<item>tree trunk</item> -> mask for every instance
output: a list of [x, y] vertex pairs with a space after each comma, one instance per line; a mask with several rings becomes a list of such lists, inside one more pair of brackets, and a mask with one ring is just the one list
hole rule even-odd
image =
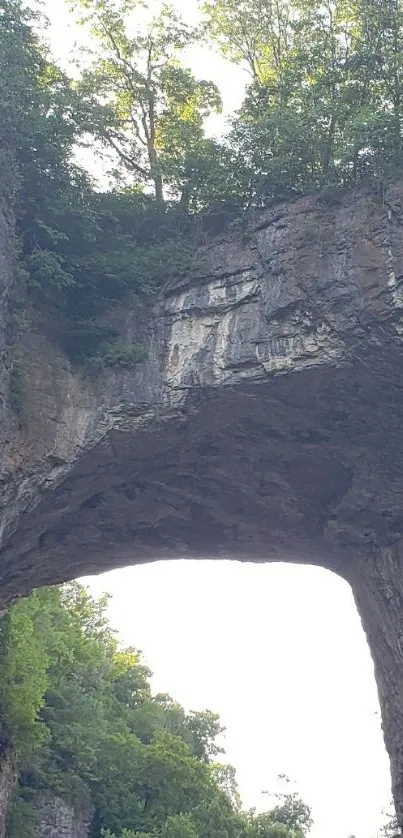
[[158, 171], [154, 170], [154, 174], [152, 175], [154, 183], [155, 195], [156, 202], [160, 208], [165, 206], [163, 190], [163, 182], [162, 175]]
[[403, 835], [403, 639], [403, 540], [390, 547], [374, 548], [372, 554], [357, 559], [348, 574], [356, 602], [368, 640], [374, 663], [382, 716], [384, 740], [391, 762], [392, 788], [400, 831]]
[[5, 838], [6, 823], [9, 810], [14, 794], [17, 782], [18, 776], [15, 754], [10, 750], [6, 750], [0, 756], [0, 838]]

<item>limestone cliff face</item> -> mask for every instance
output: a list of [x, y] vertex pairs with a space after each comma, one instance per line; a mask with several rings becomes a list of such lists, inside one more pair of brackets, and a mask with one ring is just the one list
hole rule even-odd
[[35, 806], [38, 823], [35, 834], [36, 838], [88, 838], [90, 832], [92, 819], [92, 812], [90, 808], [80, 811], [76, 811], [74, 807], [50, 792], [44, 792], [39, 796]]
[[8, 812], [12, 801], [17, 783], [18, 774], [15, 756], [11, 751], [6, 750], [0, 754], [0, 838], [5, 838], [6, 825]]
[[[111, 314], [121, 328], [123, 339], [145, 343], [149, 358], [129, 372], [109, 372], [90, 377], [74, 370], [35, 322], [14, 352], [5, 351], [2, 439], [0, 597], [4, 603], [35, 586], [130, 563], [173, 557], [233, 557], [258, 561], [289, 560], [322, 564], [347, 578], [352, 585], [374, 656], [399, 816], [403, 824], [403, 590], [401, 570], [403, 531], [403, 188], [401, 184], [382, 197], [370, 192], [349, 193], [337, 206], [325, 206], [319, 199], [307, 198], [263, 213], [245, 228], [235, 227], [199, 252], [191, 276], [164, 289], [151, 311], [126, 308]], [[23, 416], [12, 408], [12, 364], [24, 381]], [[6, 286], [10, 275], [6, 235], [1, 274]], [[8, 323], [4, 295], [0, 325]]]

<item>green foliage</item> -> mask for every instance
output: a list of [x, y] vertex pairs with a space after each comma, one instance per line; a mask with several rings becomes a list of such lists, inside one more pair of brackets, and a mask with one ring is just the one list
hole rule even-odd
[[208, 81], [198, 80], [180, 61], [180, 53], [195, 41], [197, 33], [186, 25], [171, 5], [165, 4], [156, 16], [146, 4], [128, 3], [124, 0], [71, 0], [72, 7], [81, 12], [81, 19], [88, 24], [93, 36], [93, 65], [83, 73], [81, 87], [83, 94], [91, 99], [92, 109], [91, 131], [99, 142], [113, 151], [118, 163], [132, 182], [152, 187], [157, 204], [163, 205], [167, 188], [187, 208], [192, 188], [189, 160], [200, 155], [203, 138], [203, 119], [221, 108], [220, 96], [215, 85]]
[[0, 623], [0, 698], [3, 726], [2, 741], [17, 751], [20, 767], [19, 786], [9, 818], [7, 838], [34, 835], [36, 794], [47, 789], [71, 803], [77, 811], [95, 809], [92, 838], [221, 838], [303, 838], [310, 824], [310, 812], [295, 795], [288, 795], [267, 815], [242, 814], [233, 768], [210, 761], [221, 751], [215, 740], [223, 731], [217, 715], [209, 711], [188, 713], [167, 695], [151, 695], [150, 673], [135, 649], [121, 649], [106, 617], [107, 597], [94, 601], [82, 587], [75, 583], [58, 588], [41, 590], [14, 606]]
[[107, 343], [101, 346], [98, 354], [88, 359], [92, 365], [100, 368], [105, 367], [112, 367], [124, 369], [129, 368], [144, 360], [146, 356], [144, 348], [138, 345], [133, 344], [113, 343]]
[[37, 833], [38, 819], [38, 815], [30, 794], [26, 800], [21, 790], [16, 796], [11, 806], [7, 821], [7, 838], [35, 838]]
[[283, 824], [292, 834], [303, 836], [312, 826], [312, 821], [309, 807], [302, 801], [296, 792], [293, 792], [280, 795], [280, 802], [272, 808], [269, 814], [272, 820], [276, 823]]
[[10, 377], [10, 400], [11, 406], [17, 416], [21, 419], [24, 417], [26, 401], [26, 390], [24, 374], [20, 364], [18, 362], [14, 361], [11, 368]]
[[310, 829], [312, 825], [312, 821], [309, 807], [300, 799], [299, 795], [295, 793], [281, 795], [282, 799], [280, 803], [273, 807], [270, 811], [256, 814], [254, 811], [250, 815], [249, 825], [254, 838], [292, 838], [303, 838]]
[[203, 5], [206, 22], [206, 34], [212, 38], [226, 57], [237, 63], [243, 62], [254, 80], [261, 82], [271, 79], [275, 81], [275, 74], [283, 65], [288, 48], [288, 41], [287, 37], [291, 20], [291, 4], [286, 0], [279, 0], [275, 3], [270, 0], [205, 0]]
[[14, 606], [0, 622], [0, 703], [2, 723], [5, 729], [5, 737], [16, 751], [28, 755], [45, 743], [49, 731], [39, 722], [39, 713], [44, 701], [44, 696], [48, 681], [48, 655], [40, 636], [42, 621], [39, 595], [33, 594], [29, 599]]
[[72, 274], [63, 269], [64, 258], [60, 254], [47, 250], [37, 250], [26, 257], [25, 262], [29, 279], [29, 284], [39, 289], [52, 290], [61, 290], [73, 284], [74, 280]]
[[38, 116], [35, 112], [35, 106], [40, 107], [40, 100], [38, 78], [42, 75], [45, 63], [37, 48], [36, 40], [31, 27], [34, 17], [22, 4], [19, 0], [0, 0], [0, 99], [2, 103], [2, 117], [0, 127], [0, 179], [3, 194], [10, 199], [15, 195], [22, 172], [18, 164], [25, 155], [26, 145], [31, 142], [35, 133], [35, 122]]
[[[77, 362], [94, 356], [103, 357], [103, 364], [124, 365], [139, 360], [137, 351], [122, 351], [121, 343], [98, 319], [105, 309], [120, 302], [126, 294], [150, 295], [166, 279], [189, 268], [192, 250], [181, 231], [183, 214], [167, 213], [137, 187], [104, 194], [94, 191], [89, 178], [73, 161], [75, 146], [90, 129], [97, 133], [97, 111], [92, 97], [85, 92], [85, 78], [80, 85], [75, 84], [50, 61], [46, 48], [35, 33], [44, 24], [30, 16], [20, 0], [0, 0], [0, 91], [6, 116], [0, 127], [0, 179], [2, 195], [13, 196], [18, 232], [18, 276], [49, 323], [49, 305], [55, 337]], [[188, 103], [199, 129], [209, 93], [183, 72], [183, 85], [189, 87]], [[173, 65], [165, 86], [171, 90], [175, 84], [172, 74], [182, 72]], [[172, 144], [174, 127], [172, 119], [168, 130]], [[168, 120], [169, 114], [165, 107], [160, 117]], [[173, 42], [166, 49], [176, 49]]]
[[214, 763], [212, 769], [215, 780], [220, 788], [226, 795], [232, 806], [235, 811], [240, 811], [241, 807], [241, 800], [237, 784], [235, 771], [234, 767], [228, 764]]
[[370, 175], [379, 179], [396, 174], [402, 163], [402, 83], [403, 53], [401, 49], [403, 18], [400, 4], [380, 3], [375, 0], [281, 0], [275, 4], [268, 0], [205, 0], [206, 33], [228, 58], [245, 66], [251, 79], [245, 98], [228, 141], [236, 156], [243, 181], [244, 198], [249, 204], [262, 205], [327, 186], [330, 189], [353, 184]]

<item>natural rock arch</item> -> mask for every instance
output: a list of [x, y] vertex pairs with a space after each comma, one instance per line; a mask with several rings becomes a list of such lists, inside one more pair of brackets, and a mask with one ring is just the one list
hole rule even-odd
[[[4, 364], [1, 375], [2, 445], [0, 594], [3, 605], [33, 587], [121, 565], [163, 558], [228, 556], [257, 561], [288, 560], [321, 564], [345, 577], [351, 584], [373, 654], [398, 815], [403, 826], [403, 584], [401, 568], [403, 551], [403, 289], [402, 187], [396, 187], [382, 198], [370, 192], [350, 193], [338, 206], [326, 207], [319, 200], [307, 199], [263, 213], [245, 229], [236, 227], [199, 253], [192, 276], [165, 289], [152, 312], [137, 308], [112, 313], [126, 341], [134, 336], [147, 346], [148, 358], [131, 371], [103, 373], [93, 377], [74, 371], [46, 337], [43, 323], [32, 314], [32, 330], [24, 334], [19, 352], [9, 350], [7, 301], [11, 275], [11, 238], [3, 215], [0, 237], [1, 319]], [[16, 368], [24, 383], [23, 404], [13, 408], [13, 378]]]

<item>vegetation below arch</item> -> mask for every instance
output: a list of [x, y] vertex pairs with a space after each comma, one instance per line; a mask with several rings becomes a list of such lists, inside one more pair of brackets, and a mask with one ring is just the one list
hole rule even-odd
[[44, 589], [15, 605], [0, 622], [0, 709], [2, 746], [16, 754], [19, 770], [19, 784], [9, 816], [7, 838], [35, 836], [37, 796], [48, 789], [80, 810], [85, 807], [93, 810], [92, 838], [138, 838], [143, 835], [159, 838], [303, 838], [311, 823], [310, 811], [295, 793], [286, 793], [268, 813], [242, 812], [233, 769], [224, 763], [217, 739], [223, 731], [218, 716], [210, 711], [188, 713], [166, 694], [151, 695], [150, 674], [137, 650], [121, 648], [106, 617], [107, 596], [95, 601], [77, 582], [60, 588]]

